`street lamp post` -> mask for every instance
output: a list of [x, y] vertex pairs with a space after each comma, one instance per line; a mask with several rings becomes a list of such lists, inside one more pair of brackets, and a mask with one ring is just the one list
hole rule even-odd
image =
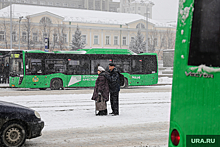
[[11, 1], [13, 0], [10, 0], [10, 47], [12, 50], [12, 4]]
[[20, 48], [20, 23], [23, 17], [22, 15], [20, 18], [19, 16], [19, 50]]
[[148, 52], [148, 4], [146, 4], [146, 52]]

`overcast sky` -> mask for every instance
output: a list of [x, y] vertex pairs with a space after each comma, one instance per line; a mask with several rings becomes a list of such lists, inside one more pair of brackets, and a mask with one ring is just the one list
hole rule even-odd
[[178, 6], [179, 0], [151, 0], [155, 5], [153, 7], [153, 16], [152, 16], [154, 20], [165, 22], [173, 21], [177, 21]]

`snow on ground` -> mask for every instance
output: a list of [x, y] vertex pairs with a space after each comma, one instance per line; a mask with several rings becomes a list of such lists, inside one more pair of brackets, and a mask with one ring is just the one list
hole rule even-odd
[[161, 77], [159, 78], [158, 79], [158, 84], [172, 84], [172, 82], [173, 78], [165, 77]]
[[[112, 115], [104, 116], [95, 116], [95, 109], [94, 103], [91, 99], [92, 94], [52, 95], [43, 95], [21, 96], [16, 96], [0, 97], [0, 100], [5, 101], [12, 102], [26, 106], [38, 111], [41, 115], [42, 119], [45, 123], [44, 131], [58, 130], [74, 128], [83, 128], [120, 126], [124, 126], [128, 125], [148, 123], [157, 122], [168, 122], [169, 120], [170, 103], [171, 93], [169, 92], [152, 92], [148, 93], [120, 93], [120, 116], [110, 116]], [[108, 101], [108, 112], [111, 112], [110, 105]]]

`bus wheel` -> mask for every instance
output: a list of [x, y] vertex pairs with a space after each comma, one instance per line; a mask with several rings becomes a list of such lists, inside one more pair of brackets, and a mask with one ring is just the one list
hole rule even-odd
[[48, 88], [38, 88], [41, 90], [46, 90]]
[[128, 82], [127, 78], [124, 78], [124, 85], [120, 87], [123, 88], [121, 89], [128, 88]]
[[50, 86], [51, 90], [59, 90], [63, 88], [62, 81], [59, 79], [52, 79]]

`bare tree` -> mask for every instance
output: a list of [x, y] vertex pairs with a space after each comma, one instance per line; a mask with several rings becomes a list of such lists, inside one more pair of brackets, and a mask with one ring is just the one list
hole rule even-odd
[[8, 41], [9, 40], [11, 39], [7, 39], [10, 37], [10, 25], [6, 20], [4, 17], [2, 23], [2, 28], [3, 32], [0, 33], [4, 33], [4, 34], [1, 39], [3, 40], [5, 44], [4, 43], [3, 47], [4, 45], [7, 50], [9, 48]]
[[[1, 22], [1, 31], [2, 29], [1, 34], [1, 41], [5, 42], [3, 43], [5, 44], [1, 44], [1, 47], [4, 48], [8, 48], [10, 47], [9, 43], [10, 45], [10, 22], [6, 20], [6, 17], [3, 17], [3, 20]], [[14, 22], [12, 22], [12, 32], [14, 32], [13, 35], [14, 35], [12, 39], [14, 40], [12, 41], [16, 41], [16, 33], [15, 33], [17, 29], [16, 27], [17, 27], [16, 23]]]
[[167, 49], [173, 49], [175, 44], [175, 31], [174, 33], [171, 29], [167, 29], [165, 33], [166, 38], [166, 42], [167, 42], [166, 44], [167, 46], [166, 45]]
[[67, 42], [67, 35], [65, 34], [66, 26], [63, 24], [58, 24], [57, 31], [58, 29], [58, 47], [60, 50], [64, 50], [63, 49], [67, 47], [65, 46]]
[[151, 52], [155, 52], [156, 46], [157, 46], [157, 42], [158, 38], [157, 40], [158, 36], [158, 31], [156, 29], [152, 30], [149, 34], [149, 38], [148, 43], [149, 51]]
[[40, 48], [41, 50], [45, 48], [44, 44], [45, 45], [44, 39], [46, 38], [49, 38], [51, 44], [52, 39], [51, 38], [52, 23], [51, 20], [45, 17], [41, 19], [40, 24], [40, 34], [42, 38], [40, 42]]
[[31, 31], [33, 26], [30, 20], [30, 18], [31, 17], [27, 16], [25, 21], [24, 28], [27, 34], [26, 33], [27, 37], [26, 40], [27, 38], [26, 42], [24, 39], [23, 42], [24, 40], [27, 44], [27, 49], [30, 50], [31, 48], [31, 43], [32, 43], [30, 38], [31, 34]]

